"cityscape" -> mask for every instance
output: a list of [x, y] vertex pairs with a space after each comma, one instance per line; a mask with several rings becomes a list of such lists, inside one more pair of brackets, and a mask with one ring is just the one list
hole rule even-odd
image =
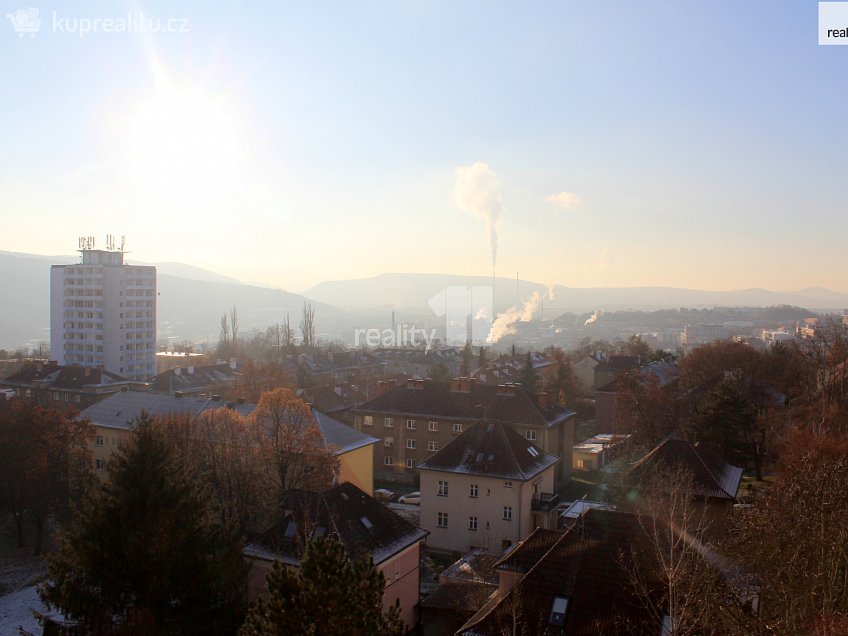
[[501, 2], [170, 4], [157, 1], [6, 8], [0, 46], [9, 67], [1, 160], [0, 313], [0, 635], [321, 634], [452, 636], [776, 634], [826, 636], [848, 634], [848, 294], [846, 266], [841, 107], [848, 91], [839, 84], [848, 2], [768, 4], [624, 2], [517, 5]]

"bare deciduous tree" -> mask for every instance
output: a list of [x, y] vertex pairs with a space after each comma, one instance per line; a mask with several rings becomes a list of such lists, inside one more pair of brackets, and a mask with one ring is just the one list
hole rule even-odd
[[304, 302], [302, 312], [300, 327], [302, 338], [302, 344], [306, 349], [316, 346], [314, 320], [314, 309], [311, 303], [307, 302]]

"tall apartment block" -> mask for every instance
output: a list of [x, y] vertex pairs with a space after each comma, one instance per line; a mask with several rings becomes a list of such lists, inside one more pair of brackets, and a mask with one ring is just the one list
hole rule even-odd
[[51, 358], [62, 364], [101, 368], [133, 380], [145, 380], [155, 375], [156, 314], [156, 268], [152, 266], [133, 266], [124, 264], [124, 251], [111, 249], [107, 250], [94, 249], [92, 244], [80, 249], [81, 263], [72, 265], [55, 265], [51, 267]]

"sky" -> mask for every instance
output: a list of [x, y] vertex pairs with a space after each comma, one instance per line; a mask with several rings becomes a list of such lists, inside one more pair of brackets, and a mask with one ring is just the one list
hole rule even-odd
[[[1, 0], [0, 55], [4, 77], [0, 87], [0, 249], [41, 254], [71, 254], [79, 236], [125, 235], [131, 260], [186, 262], [243, 280], [300, 292], [321, 281], [372, 276], [384, 272], [431, 272], [491, 276], [495, 243], [497, 275], [578, 287], [669, 286], [719, 290], [759, 287], [787, 291], [816, 285], [847, 292], [848, 180], [847, 47], [817, 45], [817, 2], [718, 1], [386, 1], [226, 3], [198, 2], [34, 2], [42, 22], [36, 35], [14, 32], [9, 15], [28, 4]], [[131, 14], [130, 29], [115, 31]]]

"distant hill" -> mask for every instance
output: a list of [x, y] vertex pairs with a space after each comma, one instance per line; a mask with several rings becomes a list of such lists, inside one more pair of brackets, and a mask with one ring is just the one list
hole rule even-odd
[[[352, 341], [353, 330], [360, 327], [384, 329], [391, 326], [393, 312], [398, 322], [412, 322], [428, 328], [443, 327], [443, 319], [435, 316], [427, 301], [448, 286], [492, 285], [492, 278], [443, 274], [386, 273], [370, 278], [321, 282], [302, 294], [244, 283], [192, 265], [156, 262], [158, 273], [158, 329], [160, 338], [218, 340], [221, 314], [234, 305], [238, 308], [241, 334], [245, 335], [282, 321], [288, 313], [293, 329], [299, 326], [301, 307], [306, 299], [314, 300], [317, 334], [320, 339]], [[665, 287], [611, 288], [574, 288], [558, 285], [553, 288], [553, 301], [548, 296], [548, 286], [532, 281], [497, 278], [494, 290], [495, 311], [499, 313], [527, 299], [535, 292], [544, 296], [544, 315], [549, 318], [568, 312], [578, 315], [598, 309], [607, 311], [632, 310], [649, 311], [668, 308], [755, 307], [794, 305], [820, 311], [839, 311], [848, 305], [848, 295], [821, 288], [809, 288], [793, 292], [776, 292], [763, 289], [750, 289], [719, 292]], [[66, 264], [79, 262], [76, 256], [43, 256], [0, 251], [0, 297], [4, 299], [0, 316], [0, 348], [14, 348], [49, 340], [49, 273], [51, 264]]]
[[[265, 329], [270, 325], [282, 321], [288, 312], [293, 327], [297, 328], [305, 296], [278, 289], [247, 285], [194, 266], [177, 263], [157, 263], [158, 293], [158, 323], [159, 337], [174, 336], [177, 340], [211, 338], [217, 342], [221, 314], [234, 305], [238, 308], [241, 334], [245, 334], [254, 329]], [[0, 295], [4, 300], [0, 323], [0, 347], [8, 349], [49, 340], [50, 305], [49, 294], [50, 265], [76, 263], [79, 258], [71, 256], [41, 256], [0, 251]], [[316, 331], [340, 332], [348, 319], [344, 311], [315, 302]]]
[[[553, 299], [545, 298], [546, 316], [558, 310], [579, 313], [600, 308], [609, 311], [632, 309], [649, 311], [657, 309], [687, 307], [694, 308], [787, 305], [802, 306], [817, 310], [840, 310], [848, 305], [848, 294], [820, 288], [809, 288], [792, 292], [779, 292], [756, 288], [725, 291], [711, 291], [665, 287], [597, 288], [579, 288], [555, 285]], [[370, 278], [321, 282], [303, 293], [309, 297], [339, 307], [363, 309], [381, 309], [416, 314], [430, 313], [426, 301], [448, 285], [492, 285], [492, 279], [487, 277], [474, 277], [440, 274], [415, 274], [394, 273], [375, 276]], [[497, 278], [495, 285], [494, 295], [496, 312], [501, 312], [516, 304], [517, 297], [523, 302], [535, 291], [547, 296], [548, 286], [532, 281]]]

